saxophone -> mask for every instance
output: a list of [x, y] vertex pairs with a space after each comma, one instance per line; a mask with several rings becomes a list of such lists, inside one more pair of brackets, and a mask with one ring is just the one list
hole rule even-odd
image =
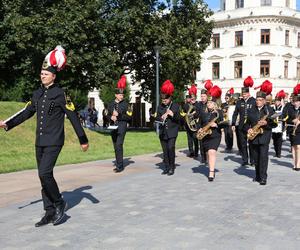
[[[299, 124], [295, 125], [294, 124], [294, 128], [292, 134], [294, 137], [296, 135], [296, 131], [299, 125]], [[296, 119], [299, 120], [300, 120], [300, 115], [297, 115]]]
[[194, 106], [190, 104], [189, 103], [189, 108], [184, 118], [185, 118], [185, 121], [191, 131], [197, 131], [197, 119], [194, 118], [192, 111], [194, 110]]
[[216, 110], [217, 116], [214, 118], [206, 125], [201, 129], [198, 130], [197, 135], [198, 136], [196, 136], [198, 140], [202, 140], [205, 136], [212, 134], [212, 132], [211, 125], [216, 122], [219, 117], [219, 112], [217, 111]]
[[[263, 128], [260, 127], [262, 126], [257, 123], [252, 129], [252, 130], [251, 134], [248, 130], [247, 136], [248, 140], [252, 140], [255, 139], [256, 136], [263, 133]], [[264, 115], [260, 120], [261, 121], [265, 121], [267, 119], [268, 115], [269, 114]]]

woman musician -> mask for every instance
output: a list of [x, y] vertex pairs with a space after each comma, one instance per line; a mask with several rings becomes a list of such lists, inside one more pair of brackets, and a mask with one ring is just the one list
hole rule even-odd
[[165, 167], [164, 171], [161, 173], [164, 175], [173, 175], [175, 171], [175, 145], [178, 134], [180, 123], [180, 119], [179, 104], [172, 102], [172, 97], [174, 90], [174, 86], [170, 80], [166, 80], [163, 84], [161, 88], [161, 97], [162, 103], [158, 106], [156, 118], [156, 122], [159, 127], [159, 137], [163, 152], [163, 160]]
[[[208, 161], [209, 170], [208, 181], [213, 181], [215, 177], [215, 173], [216, 153], [220, 144], [221, 140], [221, 131], [223, 119], [223, 111], [217, 106], [217, 101], [221, 96], [222, 90], [217, 86], [213, 86], [208, 92], [208, 97], [207, 108], [198, 114], [200, 122], [200, 128], [197, 133], [198, 139], [202, 140], [202, 145], [207, 157]], [[205, 131], [209, 131], [208, 133]]]
[[300, 95], [297, 95], [300, 94], [300, 90], [299, 93], [296, 86], [295, 88], [294, 88], [293, 105], [289, 106], [288, 110], [287, 111], [287, 117], [288, 117], [286, 122], [287, 124], [287, 133], [289, 136], [292, 147], [292, 151], [293, 159], [294, 163], [293, 170], [299, 171], [300, 169], [300, 125], [299, 127], [300, 121]]

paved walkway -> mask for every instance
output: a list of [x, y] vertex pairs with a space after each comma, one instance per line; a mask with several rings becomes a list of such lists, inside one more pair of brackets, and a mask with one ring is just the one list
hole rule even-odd
[[50, 225], [36, 229], [33, 224], [38, 221], [42, 213], [42, 203], [40, 199], [38, 179], [34, 170], [0, 175], [0, 249], [7, 249], [137, 249], [281, 249], [300, 249], [300, 172], [291, 171], [291, 157], [285, 144], [283, 152], [284, 157], [280, 159], [270, 157], [268, 186], [261, 186], [253, 182], [254, 167], [240, 167], [239, 158], [235, 152], [231, 154], [218, 153], [216, 180], [212, 184], [207, 181], [208, 168], [197, 161], [186, 157], [184, 152], [178, 151], [176, 161], [178, 165], [174, 176], [161, 176], [161, 159], [159, 154], [144, 155], [127, 159], [128, 165], [123, 173], [117, 174], [112, 173], [111, 160], [99, 161], [56, 168], [55, 173], [64, 196], [68, 203], [67, 220], [59, 226]]

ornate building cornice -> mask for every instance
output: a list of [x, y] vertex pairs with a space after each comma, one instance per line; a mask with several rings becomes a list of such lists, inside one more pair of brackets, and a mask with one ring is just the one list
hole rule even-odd
[[253, 24], [270, 23], [285, 24], [293, 26], [296, 26], [300, 28], [300, 20], [299, 18], [284, 16], [263, 16], [251, 17], [235, 18], [231, 18], [228, 14], [228, 19], [215, 21], [215, 28], [224, 28], [236, 26], [250, 25]]

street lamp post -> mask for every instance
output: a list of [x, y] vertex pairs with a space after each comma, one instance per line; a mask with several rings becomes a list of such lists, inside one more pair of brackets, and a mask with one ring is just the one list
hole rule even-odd
[[[159, 104], [159, 53], [161, 49], [161, 47], [157, 45], [155, 45], [154, 48], [155, 53], [156, 57], [156, 112], [157, 112]], [[159, 134], [159, 126], [157, 123], [156, 128], [156, 133]]]

